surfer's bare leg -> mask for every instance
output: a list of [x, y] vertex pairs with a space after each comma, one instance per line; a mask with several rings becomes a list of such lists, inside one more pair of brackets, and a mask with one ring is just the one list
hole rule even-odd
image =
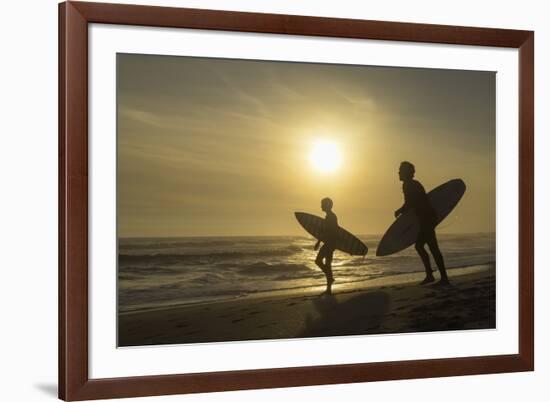
[[437, 266], [440, 272], [441, 278], [441, 283], [449, 283], [449, 282], [445, 266], [443, 257], [438, 244], [437, 238], [434, 230], [433, 235], [428, 237], [427, 241], [430, 251], [433, 256]]
[[419, 284], [425, 284], [430, 283], [435, 281], [435, 279], [432, 272], [429, 255], [425, 249], [425, 241], [422, 235], [417, 241], [415, 245], [415, 248], [421, 259], [425, 268], [426, 278]]
[[326, 295], [331, 295], [332, 293], [332, 285], [334, 281], [334, 279], [331, 272], [329, 273], [325, 272], [327, 282], [326, 286], [326, 290], [321, 294]]
[[331, 286], [334, 281], [332, 270], [332, 264], [334, 249], [330, 249], [329, 251], [328, 249], [325, 258], [325, 274], [327, 278], [327, 288]]
[[324, 244], [319, 251], [316, 258], [315, 262], [316, 264], [323, 272], [326, 276], [325, 262], [324, 264], [325, 253]]
[[316, 265], [322, 270], [325, 275], [327, 282], [327, 290], [322, 294], [331, 294], [331, 286], [334, 281], [332, 273], [332, 269], [331, 265], [334, 251], [323, 244], [319, 252], [315, 261]]

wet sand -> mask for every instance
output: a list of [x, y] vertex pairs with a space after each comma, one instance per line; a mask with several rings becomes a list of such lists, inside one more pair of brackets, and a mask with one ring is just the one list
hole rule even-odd
[[325, 287], [311, 288], [299, 291], [278, 291], [253, 295], [235, 299], [119, 314], [119, 346], [174, 344], [329, 336], [476, 329], [495, 329], [495, 265], [482, 265], [448, 270], [452, 286], [417, 285], [424, 278], [422, 273], [396, 275], [362, 282], [334, 284], [333, 295], [318, 296]]

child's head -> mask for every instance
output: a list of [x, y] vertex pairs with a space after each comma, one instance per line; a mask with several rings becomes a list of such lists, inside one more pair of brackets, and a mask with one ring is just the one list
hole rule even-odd
[[333, 206], [333, 202], [330, 198], [326, 197], [321, 200], [321, 209], [326, 212], [330, 211], [331, 210]]
[[415, 166], [411, 163], [407, 161], [403, 161], [400, 165], [399, 170], [399, 179], [402, 181], [409, 180], [413, 178], [415, 173]]

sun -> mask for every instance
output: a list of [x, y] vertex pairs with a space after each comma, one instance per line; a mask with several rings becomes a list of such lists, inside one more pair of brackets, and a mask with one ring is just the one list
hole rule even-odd
[[337, 171], [341, 164], [342, 158], [339, 145], [331, 141], [318, 141], [313, 146], [310, 153], [310, 161], [312, 165], [318, 172], [329, 173]]

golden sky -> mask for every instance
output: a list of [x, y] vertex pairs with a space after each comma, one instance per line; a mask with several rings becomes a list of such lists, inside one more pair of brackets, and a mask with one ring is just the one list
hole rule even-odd
[[[397, 173], [400, 161], [407, 160], [415, 164], [418, 178], [427, 191], [450, 179], [462, 178], [467, 186], [466, 194], [452, 215], [439, 226], [442, 233], [495, 232], [495, 73], [489, 72], [378, 67], [119, 54], [117, 58], [118, 139], [117, 208], [119, 237], [140, 236], [291, 235], [305, 234], [294, 218], [293, 211], [305, 211], [323, 216], [320, 206], [321, 197], [331, 196], [340, 225], [356, 234], [382, 234], [394, 220], [393, 213], [404, 201]], [[338, 152], [341, 162], [328, 171], [312, 162], [312, 151], [321, 144], [329, 143], [327, 161], [332, 158], [331, 151]]]

